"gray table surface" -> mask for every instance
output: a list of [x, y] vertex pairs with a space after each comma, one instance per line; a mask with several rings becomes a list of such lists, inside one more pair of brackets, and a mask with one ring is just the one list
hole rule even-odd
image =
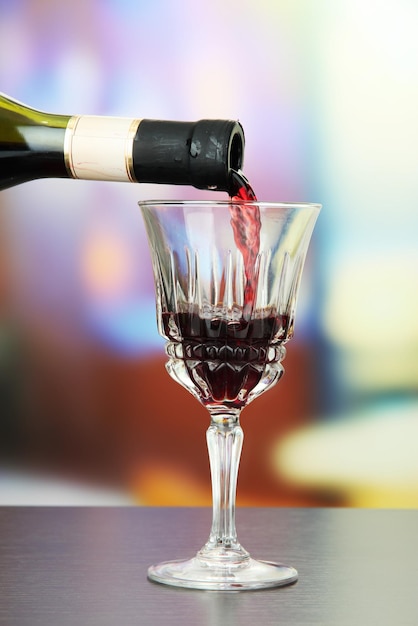
[[238, 508], [237, 523], [239, 539], [253, 557], [281, 561], [297, 567], [300, 578], [294, 586], [251, 592], [210, 592], [172, 588], [147, 581], [146, 574], [148, 565], [162, 560], [192, 556], [207, 539], [211, 518], [210, 509], [188, 508], [0, 507], [0, 624], [24, 626], [111, 625], [190, 625], [231, 626], [291, 624], [351, 625], [418, 624], [418, 511], [406, 510]]

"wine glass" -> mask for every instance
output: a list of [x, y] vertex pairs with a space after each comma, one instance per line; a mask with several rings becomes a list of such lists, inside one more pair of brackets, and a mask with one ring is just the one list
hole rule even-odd
[[[297, 570], [283, 564], [254, 560], [238, 541], [235, 525], [235, 503], [237, 476], [243, 438], [239, 420], [241, 410], [251, 401], [274, 385], [283, 373], [284, 344], [293, 334], [295, 304], [309, 241], [321, 205], [232, 201], [212, 202], [147, 201], [139, 203], [146, 226], [155, 280], [158, 331], [166, 339], [167, 369], [170, 375], [190, 392], [209, 410], [210, 418], [207, 439], [211, 471], [213, 506], [211, 531], [207, 542], [193, 558], [160, 563], [149, 568], [148, 577], [154, 581], [176, 586], [212, 590], [251, 590], [288, 584], [297, 581]], [[247, 217], [240, 223], [241, 216]]]

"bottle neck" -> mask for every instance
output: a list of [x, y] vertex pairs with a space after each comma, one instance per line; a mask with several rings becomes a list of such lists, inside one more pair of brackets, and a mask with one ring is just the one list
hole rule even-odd
[[141, 120], [129, 118], [93, 116], [73, 116], [68, 121], [65, 133], [64, 144], [64, 159], [68, 174], [71, 178], [97, 180], [137, 182], [133, 165], [133, 143]]
[[200, 189], [212, 189], [229, 192], [231, 171], [241, 169], [243, 159], [244, 143], [243, 129], [239, 123], [233, 120], [205, 119], [194, 122], [167, 121], [144, 119], [139, 126], [133, 143], [133, 165], [136, 179], [140, 182], [155, 182], [173, 185], [191, 185]]
[[74, 116], [69, 119], [65, 133], [64, 148], [65, 165], [69, 176], [75, 178], [99, 180], [154, 183], [176, 185], [190, 185], [202, 189], [210, 188], [225, 191], [229, 190], [231, 169], [239, 169], [242, 163], [244, 139], [241, 126], [233, 120], [201, 120], [197, 122], [186, 122], [94, 116]]

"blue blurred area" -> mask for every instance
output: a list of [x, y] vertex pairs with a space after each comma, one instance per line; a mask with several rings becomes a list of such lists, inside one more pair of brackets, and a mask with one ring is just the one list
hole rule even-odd
[[[306, 265], [296, 322], [296, 335], [288, 350], [311, 356], [297, 365], [303, 389], [309, 380], [308, 406], [293, 427], [340, 419], [352, 421], [377, 407], [408, 403], [417, 414], [418, 368], [418, 183], [418, 42], [414, 31], [418, 18], [418, 5], [407, 0], [385, 2], [284, 0], [205, 2], [156, 0], [152, 3], [123, 0], [73, 0], [70, 6], [62, 0], [0, 0], [0, 90], [34, 107], [58, 113], [115, 115], [172, 119], [238, 118], [246, 132], [245, 173], [261, 200], [319, 202], [323, 204]], [[29, 183], [0, 194], [0, 335], [8, 337], [2, 358], [7, 384], [27, 386], [34, 370], [49, 359], [62, 369], [62, 385], [73, 384], [67, 365], [75, 352], [84, 365], [104, 354], [123, 368], [125, 361], [146, 367], [152, 359], [164, 359], [154, 317], [154, 293], [145, 234], [137, 202], [155, 197], [185, 199], [221, 196], [190, 189], [104, 183], [47, 180]], [[75, 424], [83, 412], [100, 417], [101, 410], [81, 401], [70, 410], [67, 419]], [[18, 434], [9, 417], [5, 449], [21, 441], [25, 420]], [[48, 393], [31, 384], [23, 397], [42, 399], [49, 407]], [[0, 398], [0, 409], [12, 416], [12, 405], [23, 414], [21, 403]], [[24, 365], [13, 368], [10, 363], [21, 349]], [[98, 386], [103, 394], [109, 385], [104, 379]], [[395, 463], [402, 450], [397, 448], [392, 455]], [[146, 394], [138, 378], [138, 394]]]

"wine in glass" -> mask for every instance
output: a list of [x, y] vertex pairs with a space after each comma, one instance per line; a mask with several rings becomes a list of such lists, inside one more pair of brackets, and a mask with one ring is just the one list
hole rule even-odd
[[140, 202], [149, 242], [155, 281], [158, 330], [166, 340], [167, 368], [170, 375], [190, 392], [209, 410], [210, 418], [207, 439], [211, 472], [213, 504], [212, 525], [208, 541], [196, 555], [186, 559], [160, 563], [149, 568], [148, 575], [151, 580], [175, 586], [213, 590], [250, 590], [287, 584], [297, 581], [297, 570], [284, 564], [254, 560], [238, 541], [235, 524], [235, 499], [238, 469], [243, 439], [239, 414], [247, 404], [274, 385], [283, 373], [284, 345], [293, 335], [295, 305], [307, 248], [321, 206], [312, 204], [285, 204], [245, 201], [236, 196], [230, 201]]

